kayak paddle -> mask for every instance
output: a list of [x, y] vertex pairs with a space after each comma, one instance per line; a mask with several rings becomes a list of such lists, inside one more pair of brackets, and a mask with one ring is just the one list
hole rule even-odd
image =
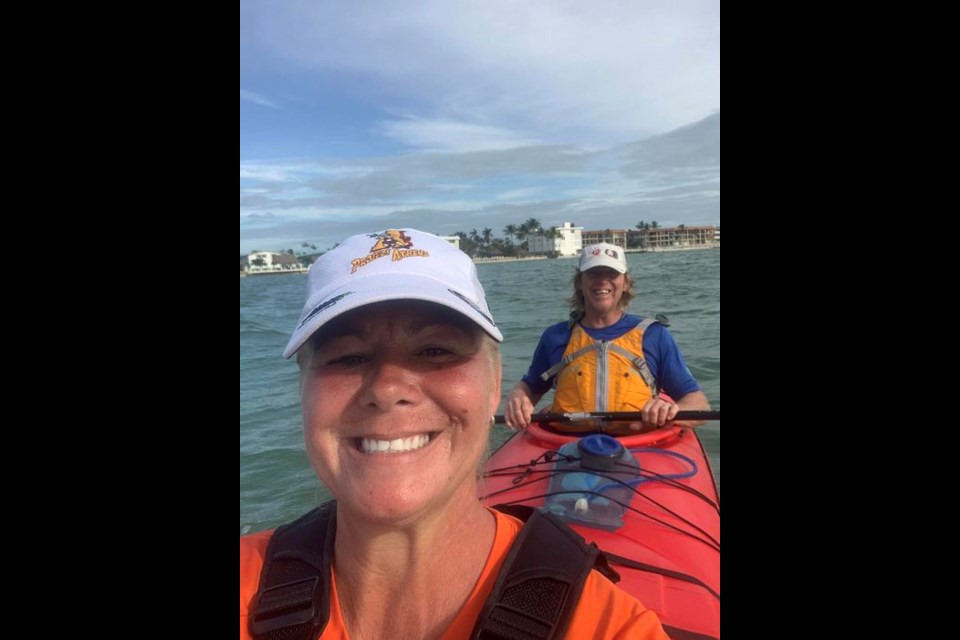
[[[533, 422], [569, 422], [589, 420], [616, 422], [641, 421], [643, 413], [639, 412], [594, 412], [592, 413], [555, 413], [535, 414], [531, 417]], [[691, 420], [720, 420], [720, 410], [680, 410], [673, 419], [674, 421]], [[495, 424], [506, 424], [504, 415], [495, 415]]]

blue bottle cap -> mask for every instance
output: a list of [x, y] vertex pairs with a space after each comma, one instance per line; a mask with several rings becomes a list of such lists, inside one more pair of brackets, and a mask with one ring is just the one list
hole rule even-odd
[[618, 458], [622, 455], [624, 448], [622, 444], [614, 438], [607, 435], [599, 434], [593, 434], [580, 439], [578, 443], [578, 447], [583, 455], [595, 458]]

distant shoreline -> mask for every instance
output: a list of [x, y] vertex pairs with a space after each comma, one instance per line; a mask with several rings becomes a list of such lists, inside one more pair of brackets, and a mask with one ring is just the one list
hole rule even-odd
[[668, 247], [660, 247], [645, 249], [640, 249], [636, 248], [632, 249], [626, 249], [625, 253], [656, 253], [682, 251], [715, 249], [719, 249], [721, 245], [718, 243], [714, 244]]
[[[670, 247], [661, 247], [645, 249], [633, 248], [624, 250], [627, 254], [638, 253], [662, 253], [684, 251], [716, 249], [720, 249], [720, 244]], [[533, 255], [522, 257], [507, 257], [473, 258], [474, 264], [480, 264], [542, 260], [551, 259], [546, 256], [540, 255]], [[579, 256], [558, 256], [557, 259], [574, 258]]]
[[508, 256], [481, 258], [473, 258], [473, 262], [477, 264], [525, 261], [540, 260], [544, 260], [549, 259], [545, 256], [538, 255], [534, 256], [516, 257]]
[[244, 272], [240, 272], [240, 278], [251, 276], [270, 276], [294, 274], [307, 274], [310, 269], [304, 268], [302, 269], [269, 270]]
[[[659, 253], [683, 251], [715, 249], [720, 249], [720, 244], [704, 245], [643, 249], [626, 249], [625, 253]], [[533, 255], [522, 257], [512, 257], [506, 256], [481, 258], [473, 258], [474, 264], [490, 264], [511, 262], [534, 261], [551, 259], [546, 256], [540, 255]], [[307, 273], [308, 269], [289, 270], [240, 272], [240, 277], [297, 274]], [[573, 258], [578, 256], [560, 256], [556, 259]]]

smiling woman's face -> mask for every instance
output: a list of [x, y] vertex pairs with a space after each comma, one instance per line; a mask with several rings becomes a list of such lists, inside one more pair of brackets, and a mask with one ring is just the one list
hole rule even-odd
[[393, 522], [407, 521], [444, 508], [451, 500], [476, 499], [476, 469], [487, 444], [491, 420], [500, 399], [500, 367], [498, 351], [480, 329], [464, 317], [437, 305], [412, 301], [397, 301], [365, 306], [345, 314], [322, 329], [304, 348], [309, 350], [303, 359], [302, 394], [305, 443], [316, 473], [339, 501], [339, 508], [368, 519]]
[[585, 307], [588, 313], [601, 314], [618, 309], [624, 292], [625, 275], [609, 267], [597, 267], [583, 272], [581, 282], [581, 292], [583, 296]]

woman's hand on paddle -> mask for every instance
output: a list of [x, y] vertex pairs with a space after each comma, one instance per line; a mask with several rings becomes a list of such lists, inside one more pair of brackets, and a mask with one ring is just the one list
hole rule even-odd
[[[642, 408], [643, 422], [630, 425], [632, 429], [640, 431], [648, 431], [674, 423], [679, 412], [709, 412], [711, 408], [709, 401], [704, 393], [698, 390], [688, 393], [675, 401], [662, 397], [653, 398]], [[687, 428], [692, 428], [705, 424], [707, 417], [687, 419], [676, 423]], [[716, 416], [709, 418], [719, 420], [719, 411]]]
[[643, 418], [642, 423], [634, 423], [630, 425], [631, 428], [642, 431], [650, 430], [665, 426], [670, 423], [679, 411], [679, 407], [675, 404], [663, 398], [658, 397], [650, 399], [642, 410]]
[[507, 398], [505, 412], [505, 419], [506, 423], [511, 430], [516, 430], [528, 427], [531, 422], [532, 415], [534, 411], [534, 403], [529, 389], [525, 383], [519, 382], [511, 391]]

